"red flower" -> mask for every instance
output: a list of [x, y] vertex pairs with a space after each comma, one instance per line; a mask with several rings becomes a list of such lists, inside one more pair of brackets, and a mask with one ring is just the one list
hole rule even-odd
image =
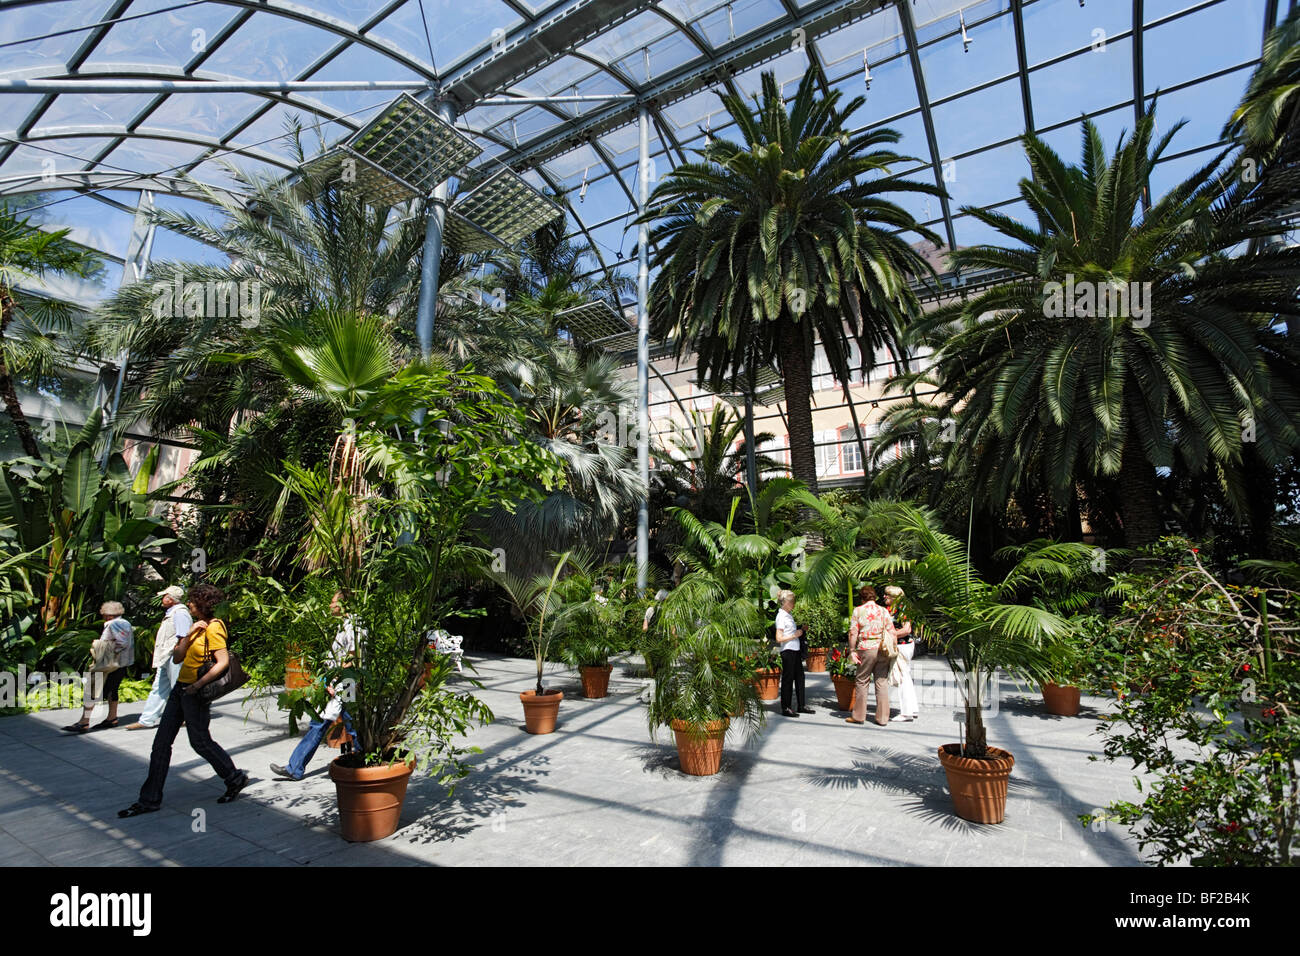
[[1268, 708], [1263, 711], [1262, 714], [1265, 717], [1272, 717], [1276, 715], [1276, 708]]
[[1188, 787], [1184, 785], [1181, 788], [1182, 791], [1187, 791]]
[[1250, 664], [1246, 663], [1248, 664], [1243, 664], [1242, 669], [1243, 671], [1248, 672], [1249, 672], [1251, 668]]
[[1199, 548], [1194, 548], [1192, 550], [1191, 548], [1193, 554], [1199, 553]]

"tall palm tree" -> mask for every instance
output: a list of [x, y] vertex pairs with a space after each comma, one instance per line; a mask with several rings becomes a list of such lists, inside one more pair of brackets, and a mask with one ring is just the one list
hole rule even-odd
[[793, 475], [816, 490], [816, 469], [811, 408], [813, 346], [819, 340], [839, 382], [849, 381], [850, 340], [857, 345], [863, 368], [882, 346], [901, 356], [899, 333], [921, 311], [908, 279], [934, 273], [903, 236], [908, 230], [938, 245], [941, 240], [886, 197], [897, 192], [940, 193], [936, 186], [884, 178], [904, 157], [881, 147], [900, 139], [891, 129], [850, 134], [850, 117], [865, 101], [859, 96], [841, 108], [839, 91], [817, 99], [813, 72], [808, 73], [788, 110], [772, 73], [763, 74], [762, 99], [752, 107], [738, 96], [721, 97], [743, 141], [715, 139], [700, 151], [700, 161], [677, 166], [654, 191], [647, 217], [656, 222], [649, 238], [657, 275], [651, 293], [652, 334], [675, 341], [678, 358], [687, 350], [697, 353], [699, 378], [720, 388], [726, 380], [755, 375], [761, 366], [777, 362], [785, 382]]
[[1037, 136], [1023, 138], [1033, 178], [1021, 180], [1020, 194], [1038, 219], [1037, 229], [992, 211], [966, 206], [963, 210], [1018, 243], [1018, 247], [974, 246], [953, 253], [957, 267], [1005, 269], [1014, 275], [1005, 283], [928, 315], [913, 328], [917, 340], [934, 345], [937, 384], [947, 397], [944, 410], [957, 419], [956, 440], [983, 502], [996, 506], [1037, 479], [1066, 507], [1078, 481], [1117, 483], [1125, 538], [1130, 547], [1152, 542], [1160, 532], [1156, 469], [1178, 467], [1196, 474], [1209, 468], [1243, 508], [1239, 471], [1245, 442], [1271, 464], [1283, 460], [1300, 441], [1300, 358], [1275, 325], [1275, 315], [1296, 316], [1300, 250], [1236, 251], [1270, 229], [1236, 186], [1223, 190], [1216, 177], [1222, 153], [1145, 209], [1142, 203], [1152, 169], [1182, 123], [1153, 144], [1154, 114], [1146, 115], [1110, 158], [1093, 123], [1084, 121], [1082, 165], [1067, 165]]
[[[655, 475], [675, 497], [687, 496], [691, 512], [703, 520], [722, 521], [726, 519], [731, 500], [740, 494], [747, 465], [747, 446], [742, 437], [744, 421], [727, 402], [718, 401], [709, 415], [697, 409], [690, 409], [690, 421], [686, 425], [674, 420], [664, 448], [654, 454], [660, 463]], [[780, 464], [768, 456], [756, 454], [756, 467], [759, 475], [778, 469]], [[755, 435], [756, 447], [774, 438], [771, 432]]]
[[69, 229], [46, 232], [0, 202], [0, 395], [26, 456], [41, 459], [39, 447], [16, 393], [17, 378], [39, 379], [52, 373], [66, 352], [61, 338], [70, 332], [75, 309], [71, 305], [20, 289], [20, 283], [37, 281], [54, 274], [90, 276], [99, 268], [99, 260], [92, 252], [68, 240]]

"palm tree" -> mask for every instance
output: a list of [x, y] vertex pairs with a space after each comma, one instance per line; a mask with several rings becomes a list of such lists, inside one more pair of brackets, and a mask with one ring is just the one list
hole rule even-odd
[[1296, 315], [1295, 288], [1300, 279], [1300, 250], [1233, 252], [1266, 230], [1235, 186], [1223, 193], [1215, 176], [1222, 153], [1145, 210], [1142, 203], [1153, 166], [1182, 124], [1178, 124], [1153, 146], [1154, 114], [1146, 115], [1110, 158], [1093, 123], [1084, 121], [1082, 166], [1068, 166], [1036, 136], [1022, 138], [1034, 178], [1021, 180], [1020, 193], [1039, 221], [1036, 229], [996, 212], [966, 206], [963, 210], [1017, 242], [1021, 247], [975, 246], [952, 254], [958, 268], [1001, 268], [1014, 274], [1006, 283], [930, 314], [914, 327], [916, 340], [932, 343], [945, 414], [956, 418], [956, 442], [981, 501], [994, 508], [1038, 481], [1066, 508], [1078, 480], [1093, 485], [1115, 480], [1126, 541], [1131, 547], [1151, 542], [1158, 536], [1157, 468], [1181, 467], [1194, 474], [1210, 468], [1239, 503], [1243, 443], [1274, 465], [1300, 443], [1299, 356], [1273, 322], [1276, 315]]
[[907, 280], [934, 273], [903, 236], [908, 230], [938, 245], [940, 240], [885, 196], [898, 192], [940, 193], [935, 186], [883, 178], [903, 157], [880, 146], [898, 142], [898, 133], [883, 129], [851, 135], [849, 118], [865, 100], [859, 96], [840, 109], [838, 90], [817, 100], [813, 72], [807, 74], [788, 110], [772, 73], [763, 74], [763, 99], [752, 108], [737, 95], [721, 98], [744, 140], [738, 143], [716, 138], [700, 152], [702, 160], [677, 166], [654, 191], [647, 217], [657, 222], [650, 235], [653, 268], [659, 269], [651, 294], [652, 335], [673, 340], [678, 358], [687, 350], [697, 353], [699, 379], [715, 386], [756, 375], [759, 367], [778, 362], [785, 384], [794, 476], [817, 489], [811, 401], [814, 344], [819, 340], [839, 382], [849, 381], [850, 340], [857, 345], [863, 368], [882, 346], [901, 356], [899, 333], [921, 310]]
[[[655, 475], [676, 498], [685, 496], [691, 511], [703, 520], [724, 521], [732, 499], [741, 494], [747, 459], [747, 447], [741, 436], [744, 426], [743, 418], [726, 403], [719, 401], [709, 415], [697, 409], [690, 410], [690, 421], [687, 426], [673, 420], [671, 434], [667, 436], [667, 447], [655, 455], [661, 463]], [[756, 455], [756, 467], [759, 475], [781, 468], [779, 463], [765, 455]], [[755, 435], [755, 444], [760, 446], [774, 437], [770, 432]]]
[[36, 227], [29, 219], [11, 212], [6, 204], [0, 204], [0, 395], [26, 456], [41, 459], [39, 446], [17, 396], [16, 381], [21, 378], [38, 380], [53, 373], [65, 353], [59, 338], [70, 331], [75, 310], [70, 304], [20, 289], [18, 284], [37, 281], [54, 274], [87, 277], [99, 268], [99, 259], [90, 251], [68, 240], [69, 229], [47, 232]]
[[1269, 34], [1265, 41], [1260, 65], [1252, 76], [1241, 102], [1225, 126], [1221, 138], [1235, 140], [1243, 149], [1243, 158], [1254, 160], [1257, 172], [1271, 162], [1292, 163], [1299, 159], [1300, 141], [1300, 10], [1293, 9], [1287, 19]]

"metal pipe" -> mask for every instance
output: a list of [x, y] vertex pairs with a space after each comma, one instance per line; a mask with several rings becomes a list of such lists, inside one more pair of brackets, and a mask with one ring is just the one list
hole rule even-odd
[[595, 102], [604, 103], [614, 101], [621, 101], [634, 99], [636, 94], [595, 94], [559, 95], [544, 97], [523, 97], [503, 96], [489, 97], [475, 102], [474, 106], [529, 105], [544, 105], [556, 103], [576, 103]]
[[425, 80], [391, 81], [346, 80], [342, 81], [225, 81], [103, 78], [99, 79], [20, 79], [0, 80], [0, 92], [97, 94], [108, 93], [163, 93], [266, 92], [347, 91], [422, 90], [432, 88]]
[[746, 463], [748, 488], [752, 501], [757, 493], [758, 487], [753, 417], [753, 395], [752, 390], [745, 393], [745, 409], [744, 430], [746, 445]]
[[[435, 186], [431, 195], [426, 228], [418, 303], [416, 328], [421, 358], [428, 359], [432, 353], [433, 334], [437, 295], [440, 278], [440, 268], [449, 186], [449, 181], [445, 179]], [[453, 105], [444, 100], [435, 104], [435, 112], [450, 125], [456, 119]]]
[[639, 472], [644, 485], [644, 492], [638, 507], [637, 532], [638, 592], [646, 590], [649, 558], [649, 374], [649, 334], [648, 301], [649, 270], [648, 259], [648, 224], [645, 219], [649, 195], [649, 121], [647, 106], [643, 103], [638, 110], [639, 139], [638, 212], [637, 356], [638, 429], [637, 448]]

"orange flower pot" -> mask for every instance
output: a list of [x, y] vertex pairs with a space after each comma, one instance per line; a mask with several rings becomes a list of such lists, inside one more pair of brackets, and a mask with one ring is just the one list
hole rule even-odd
[[673, 720], [671, 724], [676, 740], [682, 772], [691, 775], [704, 776], [718, 773], [729, 719], [724, 718], [704, 725], [700, 728], [694, 727], [683, 721]]
[[1079, 687], [1071, 685], [1059, 685], [1052, 683], [1045, 683], [1041, 688], [1046, 709], [1050, 714], [1062, 716], [1077, 716], [1080, 709], [1081, 692]]
[[837, 697], [838, 709], [842, 711], [852, 711], [854, 705], [856, 692], [856, 680], [839, 675], [832, 675], [832, 680]]
[[1004, 818], [1009, 776], [1015, 761], [1011, 753], [992, 747], [987, 748], [988, 757], [984, 759], [962, 757], [960, 744], [946, 744], [939, 748], [938, 755], [945, 772], [954, 810], [959, 817], [975, 823], [994, 824], [1001, 823]]
[[810, 648], [807, 654], [807, 658], [805, 664], [805, 671], [809, 673], [824, 673], [826, 670], [826, 663], [828, 651], [826, 648]]
[[770, 702], [779, 699], [781, 672], [777, 671], [757, 671], [754, 682], [758, 693], [759, 699], [765, 702]]
[[563, 695], [562, 691], [551, 692], [538, 696], [533, 689], [519, 694], [525, 712], [525, 729], [531, 734], [548, 734], [554, 732], [557, 722], [559, 705]]
[[370, 767], [347, 767], [340, 764], [341, 758], [337, 758], [329, 765], [329, 773], [336, 786], [341, 831], [344, 839], [350, 842], [369, 842], [387, 837], [397, 830], [409, 780], [413, 767], [401, 762]]
[[599, 699], [607, 696], [609, 682], [612, 671], [612, 664], [602, 666], [584, 666], [580, 667], [580, 673], [584, 697], [588, 699]]
[[285, 690], [301, 689], [307, 687], [312, 683], [310, 675], [301, 656], [287, 659], [285, 673]]

